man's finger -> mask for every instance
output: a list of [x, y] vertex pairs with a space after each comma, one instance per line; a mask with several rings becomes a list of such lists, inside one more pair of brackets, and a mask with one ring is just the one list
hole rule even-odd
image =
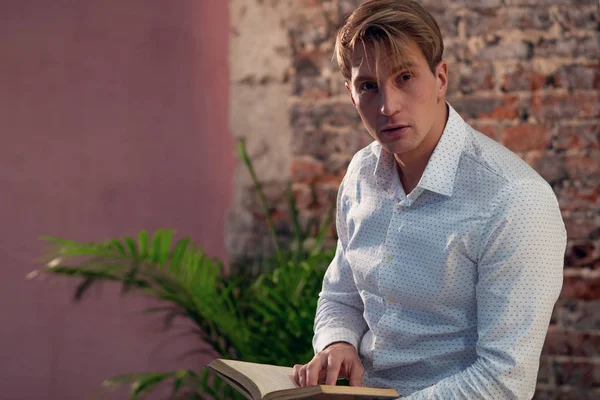
[[352, 365], [350, 372], [349, 383], [350, 386], [362, 386], [362, 382], [364, 373], [364, 369], [362, 365], [358, 362], [357, 362]]
[[341, 359], [339, 358], [329, 356], [328, 359], [326, 371], [327, 371], [325, 384], [330, 385], [335, 385], [338, 378], [341, 366]]
[[316, 355], [313, 359], [306, 367], [306, 379], [305, 386], [313, 386], [318, 384], [318, 381], [321, 370], [326, 367], [326, 357], [323, 357], [323, 355]]
[[306, 386], [306, 371], [307, 367], [308, 366], [304, 365], [300, 368], [299, 373], [299, 384], [301, 387]]
[[293, 368], [293, 372], [294, 380], [297, 385], [301, 385], [300, 384], [299, 376], [302, 365], [298, 364], [295, 364]]

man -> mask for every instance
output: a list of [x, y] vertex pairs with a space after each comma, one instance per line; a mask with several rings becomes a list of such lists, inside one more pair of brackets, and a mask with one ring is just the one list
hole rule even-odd
[[556, 198], [549, 185], [520, 158], [469, 126], [445, 100], [448, 81], [448, 65], [442, 60], [443, 44], [438, 24], [418, 3], [406, 0], [373, 0], [362, 5], [347, 20], [336, 38], [336, 55], [352, 101], [374, 142], [355, 155], [340, 186], [337, 205], [338, 251], [325, 276], [315, 318], [314, 357], [308, 364], [293, 367], [298, 385], [334, 384], [339, 377], [348, 377], [350, 384], [394, 388], [407, 399], [524, 399], [533, 397], [541, 350], [553, 307], [561, 288], [566, 234]]

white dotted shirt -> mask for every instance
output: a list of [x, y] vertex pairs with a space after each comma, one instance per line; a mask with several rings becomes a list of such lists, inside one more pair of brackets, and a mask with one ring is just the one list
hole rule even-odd
[[407, 399], [524, 399], [533, 397], [541, 352], [553, 307], [562, 285], [566, 233], [556, 198], [550, 186], [517, 155], [470, 127], [450, 105], [446, 127], [417, 187], [408, 196], [404, 193], [392, 155], [375, 142], [358, 152], [351, 162], [338, 192], [337, 215], [338, 241], [336, 255], [326, 273], [315, 319], [314, 349], [317, 353], [332, 342], [345, 341], [357, 347], [365, 369], [364, 385], [394, 388]]

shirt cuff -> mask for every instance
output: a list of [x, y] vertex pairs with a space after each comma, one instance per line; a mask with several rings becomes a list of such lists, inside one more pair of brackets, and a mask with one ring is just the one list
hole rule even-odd
[[340, 328], [328, 328], [316, 334], [315, 335], [313, 341], [313, 347], [315, 351], [315, 354], [321, 351], [326, 347], [331, 344], [335, 342], [346, 342], [354, 346], [358, 352], [358, 348], [360, 340], [360, 335], [350, 329], [344, 328], [338, 327]]

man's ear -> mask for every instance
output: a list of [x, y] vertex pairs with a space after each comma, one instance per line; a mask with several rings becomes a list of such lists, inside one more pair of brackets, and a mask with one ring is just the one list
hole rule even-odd
[[448, 64], [444, 61], [440, 61], [436, 68], [437, 93], [438, 102], [444, 101], [448, 86]]
[[352, 94], [352, 90], [348, 82], [349, 81], [345, 81], [344, 83], [346, 88], [349, 92], [350, 94], [351, 100], [354, 106], [356, 106], [356, 104]]

